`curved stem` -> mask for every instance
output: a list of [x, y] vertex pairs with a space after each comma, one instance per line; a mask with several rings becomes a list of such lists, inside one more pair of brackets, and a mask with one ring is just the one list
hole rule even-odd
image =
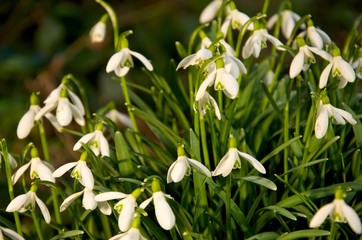
[[231, 206], [230, 202], [231, 198], [231, 177], [229, 174], [226, 178], [226, 190], [225, 188], [226, 196], [227, 198], [225, 203], [226, 211], [226, 217], [225, 222], [226, 220], [226, 239], [231, 240], [232, 240], [232, 235], [231, 216]]
[[37, 217], [35, 210], [32, 210], [31, 213], [35, 227], [36, 231], [38, 235], [38, 239], [41, 240], [43, 240], [44, 239], [42, 233], [39, 222], [40, 222]]

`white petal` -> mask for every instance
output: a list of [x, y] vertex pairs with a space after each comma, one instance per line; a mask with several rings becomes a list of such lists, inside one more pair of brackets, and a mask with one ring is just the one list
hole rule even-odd
[[279, 17], [279, 15], [277, 14], [275, 14], [271, 16], [269, 20], [268, 20], [266, 25], [268, 29], [271, 29], [276, 23]]
[[84, 161], [80, 161], [80, 163], [82, 166], [80, 168], [80, 172], [81, 178], [79, 180], [80, 183], [85, 187], [89, 189], [93, 189], [94, 185], [94, 180], [93, 175], [91, 171], [87, 166], [86, 162]]
[[22, 208], [25, 203], [29, 198], [30, 197], [30, 193], [28, 192], [29, 193], [22, 194], [14, 198], [9, 204], [6, 209], [6, 212], [13, 212], [18, 211]]
[[85, 120], [83, 116], [80, 112], [78, 108], [77, 108], [72, 104], [70, 104], [70, 108], [72, 113], [72, 115], [74, 119], [80, 126], [84, 126], [85, 124]]
[[211, 177], [211, 173], [203, 164], [196, 160], [188, 158], [188, 162], [198, 171], [201, 173], [202, 173], [208, 177]]
[[[11, 239], [14, 240], [26, 240], [16, 232], [10, 229], [1, 227], [0, 231], [1, 231], [7, 236]], [[2, 239], [1, 237], [0, 235], [0, 239]]]
[[230, 154], [230, 149], [227, 154], [222, 158], [216, 168], [212, 173], [212, 176], [216, 176], [222, 174], [223, 177], [229, 175], [232, 170], [236, 159], [231, 156], [235, 156], [232, 154]]
[[330, 38], [325, 32], [318, 28], [316, 28], [316, 30], [320, 36], [321, 36], [324, 43], [329, 44], [331, 43], [331, 39]]
[[69, 100], [66, 98], [60, 98], [58, 104], [58, 106], [56, 112], [56, 117], [58, 122], [61, 126], [65, 126], [69, 125], [72, 120], [72, 112], [70, 106]]
[[112, 210], [110, 206], [107, 202], [98, 202], [98, 207], [101, 212], [105, 215], [110, 215], [112, 212]]
[[315, 214], [312, 218], [309, 225], [310, 228], [316, 228], [318, 227], [323, 223], [326, 218], [332, 211], [335, 206], [335, 203], [333, 202], [328, 204], [327, 204], [320, 208]]
[[100, 151], [102, 155], [103, 156], [110, 156], [109, 146], [108, 142], [104, 136], [102, 132], [100, 132], [99, 135], [99, 145]]
[[36, 171], [38, 175], [41, 180], [49, 181], [55, 183], [55, 180], [53, 176], [52, 175], [52, 171], [42, 162], [40, 162], [36, 167]]
[[338, 57], [337, 62], [338, 69], [339, 69], [343, 77], [349, 82], [354, 82], [355, 80], [355, 72], [350, 64], [340, 57]]
[[83, 194], [84, 190], [83, 190], [79, 192], [77, 192], [67, 197], [63, 202], [60, 207], [60, 212], [63, 212], [70, 204], [74, 202], [74, 200], [75, 200]]
[[[221, 78], [220, 81], [221, 83], [224, 87], [223, 91], [225, 95], [231, 99], [234, 99], [237, 95], [239, 91], [239, 85], [236, 79], [230, 74], [225, 72], [226, 73], [223, 73]], [[215, 84], [216, 86], [216, 81]]]
[[172, 163], [168, 170], [167, 175], [167, 183], [171, 183], [173, 180], [171, 176], [172, 171], [173, 173], [174, 168], [178, 162], [176, 161]]
[[43, 201], [36, 196], [35, 195], [35, 200], [40, 209], [43, 216], [45, 220], [45, 222], [49, 224], [51, 220], [50, 214], [48, 209], [46, 205], [45, 205]]
[[212, 71], [202, 83], [199, 88], [196, 95], [195, 101], [199, 101], [204, 95], [208, 86], [210, 86], [215, 81], [216, 71]]
[[45, 116], [50, 122], [53, 126], [58, 132], [61, 132], [62, 126], [61, 127], [57, 120], [55, 116], [54, 115], [50, 113], [46, 113]]
[[326, 133], [327, 132], [329, 119], [328, 118], [328, 113], [326, 108], [322, 107], [317, 116], [316, 122], [315, 125], [315, 135], [317, 139], [320, 139], [324, 137]]
[[29, 134], [34, 125], [34, 120], [35, 114], [34, 109], [33, 111], [31, 107], [23, 116], [19, 122], [18, 126], [17, 127], [17, 135], [19, 139], [23, 139], [27, 137]]
[[216, 15], [222, 4], [222, 1], [220, 0], [213, 0], [204, 8], [200, 15], [200, 17], [199, 19], [200, 23], [206, 23], [212, 21]]
[[35, 122], [36, 121], [42, 118], [45, 114], [50, 112], [56, 108], [57, 107], [57, 103], [58, 99], [57, 98], [56, 102], [54, 102], [47, 104], [37, 112], [34, 118]]
[[161, 227], [166, 230], [170, 230], [175, 224], [175, 216], [171, 208], [167, 202], [163, 193], [164, 192], [158, 191], [160, 192], [153, 193], [153, 202], [154, 202], [156, 218]]
[[252, 156], [246, 153], [239, 151], [238, 152], [239, 155], [250, 163], [251, 163], [253, 167], [261, 173], [265, 174], [266, 172], [265, 168], [264, 167], [259, 161]]
[[90, 132], [92, 133], [89, 133], [85, 135], [77, 141], [78, 142], [74, 145], [73, 149], [74, 151], [79, 150], [82, 146], [81, 142], [82, 143], [86, 144], [87, 143], [95, 136], [95, 132]]
[[116, 75], [119, 77], [123, 77], [124, 76], [129, 72], [130, 68], [131, 67], [127, 67], [127, 66], [125, 67], [118, 67], [114, 70]]
[[187, 56], [181, 60], [181, 61], [178, 65], [176, 69], [176, 71], [180, 68], [186, 69], [188, 66], [196, 64], [195, 63], [197, 58], [196, 54], [192, 54], [192, 55]]
[[294, 78], [302, 71], [304, 63], [304, 55], [303, 51], [299, 50], [299, 51], [293, 59], [291, 63], [289, 72], [290, 78]]
[[357, 122], [350, 113], [344, 110], [337, 108], [333, 107], [333, 110], [339, 114], [351, 124], [353, 125], [357, 123]]
[[68, 95], [72, 102], [78, 110], [81, 115], [84, 115], [85, 113], [84, 107], [79, 97], [71, 91], [69, 89], [68, 91]]
[[60, 167], [52, 173], [52, 176], [55, 178], [61, 177], [63, 174], [69, 170], [74, 167], [79, 163], [77, 162], [69, 162], [71, 163], [67, 163]]
[[129, 197], [123, 200], [124, 202], [121, 213], [120, 214], [118, 220], [118, 225], [121, 231], [126, 232], [131, 226], [134, 215], [135, 209], [135, 200], [132, 195]]
[[94, 200], [95, 196], [95, 195], [91, 189], [85, 188], [84, 190], [84, 194], [82, 202], [83, 207], [88, 210], [94, 210], [97, 206], [97, 201]]
[[344, 201], [342, 205], [343, 216], [346, 218], [347, 222], [353, 231], [357, 234], [361, 234], [362, 232], [362, 228], [361, 221], [358, 215], [354, 209], [346, 204]]
[[308, 47], [309, 50], [323, 58], [328, 61], [331, 62], [333, 59], [332, 55], [331, 55], [324, 50], [322, 49], [320, 49], [316, 47]]
[[253, 47], [252, 36], [250, 36], [247, 40], [243, 48], [242, 53], [242, 57], [245, 59], [249, 58], [251, 55], [253, 51]]
[[322, 49], [324, 45], [322, 38], [318, 32], [317, 32], [315, 27], [313, 26], [311, 26], [307, 28], [307, 31], [308, 37], [311, 42], [312, 46], [316, 47], [320, 49]]
[[185, 156], [181, 156], [183, 157], [178, 157], [178, 158], [175, 163], [175, 164], [172, 169], [170, 173], [171, 177], [171, 179], [175, 182], [180, 182], [184, 177], [189, 166], [187, 160]]
[[328, 81], [329, 75], [331, 71], [333, 64], [332, 62], [328, 64], [325, 68], [320, 76], [319, 84], [319, 88], [322, 89], [326, 86]]
[[135, 52], [130, 50], [130, 52], [133, 56], [137, 58], [143, 63], [147, 70], [152, 71], [153, 71], [153, 67], [150, 61], [145, 57], [141, 54], [137, 52]]
[[99, 202], [106, 201], [114, 199], [119, 199], [124, 198], [128, 196], [128, 194], [126, 194], [119, 192], [104, 192], [106, 193], [101, 193], [96, 196], [95, 195], [95, 200]]
[[227, 31], [231, 23], [231, 16], [229, 15], [224, 21], [221, 27], [221, 31], [225, 37], [227, 35]]
[[275, 46], [278, 50], [285, 51], [285, 50], [286, 49], [279, 47], [283, 45], [281, 41], [275, 37], [269, 34], [265, 34], [264, 36]]
[[145, 209], [151, 201], [152, 201], [153, 197], [151, 197], [147, 199], [142, 202], [139, 207], [142, 209]]
[[114, 71], [119, 65], [124, 55], [124, 53], [122, 50], [112, 55], [110, 59], [107, 64], [106, 68], [106, 72], [108, 73]]
[[221, 119], [221, 114], [217, 103], [213, 97], [209, 95], [208, 98], [212, 105], [214, 109], [215, 113], [215, 114], [220, 121]]
[[100, 42], [102, 42], [104, 40], [106, 32], [106, 24], [103, 22], [99, 21], [93, 26], [90, 32], [90, 37], [91, 41], [95, 43]]
[[26, 164], [22, 166], [13, 174], [11, 178], [13, 186], [23, 174], [28, 168], [30, 166], [31, 162], [31, 161]]
[[[17, 167], [18, 165], [16, 160], [12, 155], [8, 153], [8, 159], [10, 163], [12, 169], [18, 168]], [[0, 153], [1, 154], [1, 151]], [[1, 156], [0, 157], [1, 159]]]

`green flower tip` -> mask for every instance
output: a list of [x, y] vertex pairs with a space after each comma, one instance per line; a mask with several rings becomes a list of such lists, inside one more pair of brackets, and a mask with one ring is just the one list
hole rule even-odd
[[159, 180], [156, 178], [154, 178], [152, 182], [152, 192], [155, 192], [153, 193], [161, 191], [161, 188]]
[[142, 194], [143, 190], [143, 188], [138, 188], [136, 189], [132, 192], [132, 196], [136, 199]]
[[313, 21], [310, 19], [308, 19], [307, 24], [308, 27], [310, 27], [314, 26]]
[[203, 39], [207, 37], [206, 33], [204, 31], [200, 30], [199, 33], [200, 38]]
[[297, 43], [297, 45], [299, 48], [305, 46], [306, 44], [303, 38], [301, 37], [297, 37], [296, 41]]
[[234, 1], [231, 1], [229, 4], [230, 10], [233, 11], [231, 10], [236, 10], [237, 9], [235, 4]]
[[38, 105], [39, 103], [39, 98], [37, 93], [33, 92], [30, 97], [30, 104], [33, 105]]
[[327, 94], [326, 89], [324, 89], [320, 94], [320, 100], [321, 100], [323, 104], [328, 104], [330, 103], [329, 98]]
[[226, 67], [225, 66], [223, 58], [218, 58], [216, 61], [216, 66], [218, 69]]
[[128, 39], [127, 41], [127, 36], [132, 34], [134, 32], [131, 30], [127, 30], [129, 31], [126, 31], [120, 34], [120, 38], [118, 39], [120, 39], [119, 43], [120, 45], [120, 49], [124, 48], [128, 48], [129, 44]]
[[183, 156], [185, 156], [185, 152], [182, 144], [180, 144], [177, 149], [177, 151], [178, 157]]
[[35, 192], [36, 192], [38, 188], [37, 184], [32, 184], [30, 190], [30, 191]]
[[230, 135], [229, 140], [229, 148], [236, 148], [236, 140], [234, 136], [232, 135]]
[[63, 98], [67, 98], [68, 96], [68, 89], [67, 91], [66, 87], [63, 87], [60, 92], [60, 97]]
[[31, 150], [31, 158], [35, 158], [39, 157], [38, 151], [37, 148], [33, 147]]
[[100, 22], [104, 23], [105, 24], [106, 24], [109, 17], [110, 16], [106, 13], [104, 14], [103, 14], [100, 20]]
[[86, 161], [88, 155], [86, 151], [85, 151], [81, 154], [80, 159], [82, 161]]
[[96, 130], [98, 131], [102, 131], [103, 129], [103, 123], [100, 121], [96, 126]]
[[336, 57], [341, 55], [340, 49], [336, 46], [334, 46], [332, 53], [333, 56]]
[[139, 228], [141, 222], [140, 215], [137, 213], [135, 213], [132, 223], [131, 228]]
[[343, 199], [345, 194], [344, 193], [344, 192], [340, 186], [339, 186], [336, 191], [335, 194], [335, 199], [341, 200], [342, 199]]

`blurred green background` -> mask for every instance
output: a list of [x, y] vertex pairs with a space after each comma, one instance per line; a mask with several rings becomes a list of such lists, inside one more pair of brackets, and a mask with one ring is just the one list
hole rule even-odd
[[[16, 127], [19, 120], [29, 107], [29, 97], [32, 91], [40, 91], [41, 101], [58, 85], [65, 74], [71, 73], [86, 85], [92, 112], [110, 100], [115, 100], [121, 108], [121, 90], [117, 82], [113, 81], [105, 72], [105, 67], [109, 58], [113, 53], [113, 46], [111, 28], [109, 23], [107, 38], [103, 44], [91, 44], [88, 37], [88, 33], [91, 28], [105, 12], [102, 7], [93, 1], [88, 0], [0, 0], [0, 137], [8, 140], [9, 144], [13, 150], [19, 150], [28, 140], [23, 140], [16, 143]], [[134, 33], [128, 38], [130, 42], [130, 48], [143, 54], [151, 60], [157, 71], [162, 74], [166, 71], [171, 57], [177, 62], [180, 60], [174, 46], [176, 40], [186, 44], [191, 33], [198, 25], [198, 18], [201, 11], [209, 2], [209, 0], [129, 0], [118, 1], [114, 0], [109, 2], [117, 12], [119, 19], [120, 32], [131, 29]], [[362, 12], [362, 0], [299, 0], [293, 1], [293, 9], [301, 16], [310, 12], [315, 24], [327, 32], [336, 43], [341, 46], [349, 30], [357, 16]], [[257, 14], [261, 9], [263, 0], [245, 1], [235, 1], [239, 10], [250, 16]], [[276, 12], [281, 1], [270, 0], [269, 15]], [[131, 73], [128, 78], [132, 80], [148, 82], [143, 74]], [[29, 141], [33, 140], [31, 135]]]

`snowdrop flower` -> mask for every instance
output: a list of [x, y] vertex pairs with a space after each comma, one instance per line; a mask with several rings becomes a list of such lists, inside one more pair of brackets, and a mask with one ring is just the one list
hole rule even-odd
[[39, 120], [42, 116], [56, 109], [56, 119], [59, 124], [63, 127], [69, 125], [73, 119], [81, 126], [85, 126], [85, 121], [83, 116], [85, 115], [85, 111], [82, 103], [78, 96], [68, 89], [64, 83], [61, 83], [58, 87], [51, 92], [44, 102], [45, 106], [35, 115], [35, 120]]
[[297, 37], [296, 41], [299, 48], [298, 52], [292, 60], [289, 72], [290, 78], [295, 78], [302, 70], [305, 71], [309, 69], [310, 65], [311, 64], [316, 62], [315, 58], [313, 54], [314, 53], [323, 57], [324, 58], [329, 58], [328, 53], [321, 49], [314, 47], [313, 47], [306, 45], [304, 39], [300, 37]]
[[333, 77], [337, 77], [340, 79], [339, 88], [344, 88], [347, 84], [349, 82], [354, 82], [356, 76], [352, 66], [341, 57], [339, 48], [337, 47], [336, 46], [333, 50], [333, 57], [330, 55], [326, 58], [330, 63], [326, 66], [322, 73], [320, 77], [319, 84], [319, 88], [322, 89], [327, 85], [328, 80], [330, 73]]
[[114, 71], [117, 76], [119, 77], [123, 77], [127, 74], [131, 67], [134, 67], [132, 56], [140, 60], [144, 65], [148, 71], [153, 71], [153, 67], [149, 60], [139, 53], [134, 51], [131, 51], [128, 47], [128, 42], [127, 40], [124, 36], [120, 38], [121, 44], [121, 50], [116, 53], [112, 55], [107, 64], [106, 68], [106, 72], [108, 73]]
[[109, 239], [110, 240], [146, 240], [146, 238], [142, 236], [139, 229], [140, 225], [140, 217], [138, 213], [136, 213], [132, 222], [132, 226], [127, 232], [116, 235]]
[[206, 60], [212, 58], [212, 52], [209, 50], [205, 48], [202, 48], [194, 54], [187, 56], [183, 59], [181, 61], [178, 65], [176, 69], [177, 70], [180, 68], [186, 69], [187, 67], [196, 65], [200, 65]]
[[94, 185], [94, 180], [93, 175], [91, 171], [88, 167], [86, 161], [87, 157], [87, 153], [86, 151], [82, 153], [79, 161], [67, 163], [55, 170], [52, 175], [55, 179], [60, 177], [66, 172], [72, 168], [74, 168], [71, 174], [71, 177], [76, 179], [85, 187], [91, 189], [93, 189]]
[[[15, 169], [18, 165], [16, 160], [12, 155], [8, 153], [8, 154], [7, 158], [12, 169]], [[0, 163], [1, 165], [2, 156], [4, 156], [3, 152], [1, 150], [0, 153]]]
[[168, 230], [172, 229], [175, 224], [175, 216], [171, 208], [167, 202], [165, 197], [172, 199], [173, 199], [171, 196], [166, 194], [161, 191], [159, 180], [155, 179], [152, 182], [152, 191], [153, 193], [151, 198], [147, 199], [143, 202], [140, 204], [140, 208], [145, 209], [152, 200], [155, 208], [155, 212], [156, 218], [159, 224], [163, 229]]
[[[227, 55], [231, 56], [235, 56], [235, 51], [231, 45], [227, 43], [224, 39], [221, 39], [216, 43], [214, 45], [216, 49], [222, 48], [222, 52], [226, 52]], [[201, 49], [205, 48], [209, 48], [212, 44], [213, 43], [202, 30], [201, 32], [200, 30], [199, 35], [201, 39]], [[221, 32], [220, 34], [222, 34]]]
[[94, 25], [90, 31], [89, 35], [92, 43], [99, 43], [104, 41], [106, 33], [106, 23], [108, 18], [108, 14], [104, 14], [100, 20]]
[[113, 108], [104, 115], [115, 123], [117, 123], [132, 129], [133, 128], [132, 123], [128, 115], [125, 114], [120, 112], [114, 108]]
[[68, 208], [76, 199], [83, 195], [82, 204], [83, 208], [87, 210], [94, 210], [98, 207], [101, 212], [106, 215], [110, 215], [112, 211], [110, 205], [106, 202], [102, 201], [98, 202], [95, 199], [95, 194], [93, 190], [86, 187], [82, 190], [83, 191], [77, 192], [67, 197], [63, 202], [60, 207], [60, 212], [62, 212]]
[[[221, 31], [226, 37], [227, 33], [227, 29], [228, 30], [230, 26], [232, 29], [236, 29], [241, 30], [241, 29], [250, 19], [247, 15], [237, 10], [234, 2], [230, 2], [230, 3], [227, 9], [228, 15], [225, 19], [221, 27]], [[252, 23], [248, 25], [248, 30], [253, 30], [253, 23]]]
[[103, 128], [103, 124], [102, 123], [98, 123], [98, 124], [95, 131], [87, 134], [80, 138], [74, 146], [73, 149], [75, 151], [79, 150], [82, 146], [82, 143], [87, 144], [96, 156], [100, 155], [101, 153], [101, 156], [109, 156], [110, 154], [109, 149], [109, 145], [107, 140], [104, 136], [102, 132]]
[[298, 36], [305, 37], [310, 43], [313, 47], [316, 47], [322, 49], [325, 43], [326, 44], [331, 44], [331, 40], [329, 36], [323, 31], [320, 29], [315, 27], [312, 20], [308, 20], [307, 25], [307, 29], [299, 34]]
[[[220, 121], [221, 119], [221, 114], [218, 106], [215, 100], [209, 93], [205, 91], [203, 96], [198, 101], [198, 111], [204, 116], [208, 110], [210, 110], [212, 107], [214, 110], [215, 114]], [[194, 107], [195, 112], [197, 111]]]
[[0, 227], [0, 240], [5, 239], [4, 236], [4, 235], [13, 240], [26, 240], [16, 232], [8, 228]]
[[11, 178], [13, 186], [18, 180], [30, 166], [30, 177], [31, 179], [38, 178], [42, 180], [49, 181], [55, 183], [55, 179], [52, 175], [52, 168], [53, 168], [50, 164], [46, 162], [41, 160], [39, 157], [37, 149], [34, 146], [31, 150], [31, 160], [26, 164], [22, 166], [15, 172]]
[[196, 160], [189, 158], [186, 157], [185, 152], [182, 146], [180, 145], [179, 145], [177, 150], [178, 156], [177, 160], [171, 165], [168, 171], [167, 176], [167, 183], [174, 182], [179, 182], [183, 179], [185, 175], [187, 176], [191, 174], [191, 166], [201, 173], [202, 173], [208, 177], [212, 177], [210, 172], [203, 164]]
[[250, 155], [246, 153], [237, 150], [236, 145], [236, 141], [235, 137], [231, 135], [229, 139], [229, 148], [228, 152], [220, 161], [215, 170], [214, 172], [213, 170], [212, 176], [216, 176], [221, 174], [224, 178], [225, 177], [231, 173], [232, 169], [239, 168], [241, 167], [241, 164], [239, 156], [243, 158], [249, 162], [253, 167], [261, 173], [265, 174], [267, 172], [266, 171], [263, 165], [256, 159]]
[[353, 60], [352, 64], [353, 70], [354, 68], [356, 72], [356, 76], [360, 79], [362, 79], [362, 49], [360, 49], [358, 53], [358, 57], [354, 62]]
[[118, 223], [119, 229], [123, 232], [124, 232], [130, 229], [135, 213], [135, 208], [137, 207], [137, 203], [136, 201], [143, 191], [143, 189], [138, 188], [135, 190], [130, 194], [126, 194], [119, 192], [107, 192], [98, 194], [95, 198], [96, 201], [106, 201], [114, 199], [121, 199], [114, 207], [114, 208], [119, 214]]
[[226, 96], [232, 99], [236, 98], [237, 95], [239, 91], [239, 86], [238, 82], [235, 77], [232, 74], [228, 73], [225, 67], [223, 59], [222, 60], [221, 58], [216, 60], [216, 68], [210, 72], [200, 86], [196, 94], [196, 101], [199, 101], [205, 94], [207, 87], [208, 87], [214, 84], [214, 89], [217, 91], [222, 90]]
[[38, 205], [45, 220], [45, 222], [49, 224], [51, 220], [51, 217], [49, 211], [43, 201], [37, 197], [36, 193], [37, 189], [37, 185], [33, 184], [28, 192], [24, 194], [18, 196], [12, 200], [9, 204], [6, 209], [6, 212], [18, 212], [22, 213], [28, 211], [28, 210], [33, 211], [35, 208], [35, 204], [37, 204]]
[[282, 51], [286, 50], [280, 46], [284, 45], [276, 38], [268, 33], [267, 29], [261, 27], [259, 22], [257, 21], [255, 22], [254, 23], [254, 30], [252, 34], [247, 40], [244, 46], [242, 51], [242, 55], [244, 59], [248, 58], [252, 55], [256, 58], [258, 58], [260, 54], [261, 49], [266, 48], [267, 46], [266, 42], [267, 40], [271, 42], [278, 50]]
[[353, 125], [357, 123], [350, 113], [344, 110], [335, 107], [330, 104], [328, 96], [324, 93], [326, 92], [324, 91], [320, 94], [322, 95], [319, 101], [318, 100], [317, 116], [315, 126], [315, 135], [317, 139], [320, 139], [324, 137], [328, 129], [329, 123], [329, 118], [333, 117], [337, 124], [339, 124], [343, 125], [347, 122], [344, 120], [346, 120], [351, 124]]
[[352, 230], [357, 234], [362, 234], [362, 226], [361, 221], [358, 215], [354, 209], [345, 203], [344, 199], [344, 194], [342, 189], [338, 188], [335, 193], [335, 199], [330, 203], [325, 205], [318, 210], [312, 218], [310, 222], [309, 227], [313, 228], [317, 228], [324, 222], [328, 215], [329, 215], [332, 220], [336, 222], [348, 223]]
[[199, 18], [199, 22], [202, 23], [207, 23], [213, 20], [217, 14], [217, 13], [221, 7], [223, 2], [222, 0], [212, 0], [202, 11]]
[[[290, 38], [294, 28], [296, 24], [301, 18], [299, 15], [288, 9], [285, 9], [287, 10], [283, 10], [280, 14], [275, 14], [268, 20], [267, 24], [267, 28], [270, 29], [275, 25], [279, 17], [281, 17], [281, 28], [283, 36], [287, 39], [289, 39]], [[305, 28], [305, 24], [300, 27]]]

